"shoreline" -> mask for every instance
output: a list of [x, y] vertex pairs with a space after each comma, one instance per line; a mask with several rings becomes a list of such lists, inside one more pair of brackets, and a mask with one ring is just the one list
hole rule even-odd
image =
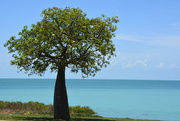
[[[0, 101], [0, 121], [17, 120], [25, 120], [30, 119], [30, 118], [34, 120], [39, 119], [44, 119], [53, 120], [53, 105], [46, 105], [43, 103], [30, 101], [26, 103], [23, 103], [19, 101], [18, 102], [14, 102]], [[77, 119], [83, 119], [83, 121], [88, 121], [92, 120], [99, 121], [97, 120], [106, 121], [120, 121], [118, 120], [125, 121], [159, 121], [157, 120], [148, 120], [140, 119], [122, 118], [116, 118], [100, 116], [93, 110], [90, 107], [86, 106], [70, 106], [69, 109], [72, 121], [81, 121]]]

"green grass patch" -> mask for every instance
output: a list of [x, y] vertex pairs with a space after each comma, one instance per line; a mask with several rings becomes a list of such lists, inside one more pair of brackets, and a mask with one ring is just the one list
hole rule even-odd
[[[12, 115], [6, 114], [0, 114], [0, 120], [18, 120], [20, 121], [25, 120], [42, 121], [64, 121], [62, 120], [54, 120], [53, 117], [53, 116], [44, 115], [40, 114], [37, 115], [36, 113], [36, 115], [32, 114], [24, 115], [26, 114], [10, 114]], [[156, 121], [154, 120], [143, 120], [137, 119], [123, 118], [125, 119], [117, 118], [112, 118], [96, 117], [71, 117], [70, 121]]]
[[[18, 102], [20, 101], [14, 102], [0, 101], [0, 120], [24, 120], [43, 121], [57, 121], [53, 119], [53, 105], [45, 105], [44, 103], [34, 102], [31, 101], [26, 103]], [[71, 118], [70, 121], [154, 121], [152, 120], [141, 120], [126, 118], [122, 119], [118, 118], [105, 118], [97, 115], [97, 113], [87, 106], [71, 106], [70, 108], [69, 106]], [[61, 119], [60, 121], [62, 121]]]

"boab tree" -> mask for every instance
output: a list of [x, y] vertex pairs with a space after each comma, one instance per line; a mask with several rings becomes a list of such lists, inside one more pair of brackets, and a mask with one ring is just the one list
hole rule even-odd
[[109, 63], [110, 58], [115, 55], [115, 47], [111, 39], [115, 36], [114, 31], [118, 28], [112, 24], [118, 22], [117, 16], [110, 18], [103, 15], [100, 17], [90, 19], [86, 17], [86, 15], [81, 9], [77, 8], [70, 8], [60, 9], [56, 7], [52, 7], [54, 8], [49, 8], [42, 11], [42, 20], [36, 23], [31, 25], [30, 30], [26, 25], [19, 34], [17, 39], [14, 35], [6, 42], [4, 46], [8, 47], [9, 53], [13, 53], [12, 57], [15, 59], [11, 61], [11, 65], [16, 65], [20, 71], [24, 70], [28, 75], [34, 74], [43, 75], [48, 68], [53, 72], [57, 72], [57, 76], [55, 85], [54, 96], [54, 119], [63, 119], [67, 120], [70, 118], [68, 105], [68, 101], [65, 82], [65, 69], [70, 68], [72, 72], [76, 72], [81, 71], [84, 76], [94, 76], [97, 71], [100, 71], [101, 67], [106, 67]]

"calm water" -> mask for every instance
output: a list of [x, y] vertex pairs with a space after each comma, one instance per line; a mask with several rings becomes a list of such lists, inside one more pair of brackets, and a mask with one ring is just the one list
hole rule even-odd
[[[174, 81], [168, 80], [170, 81], [142, 80], [98, 80], [94, 79], [90, 80], [86, 79], [85, 80], [81, 79], [67, 79], [67, 85], [69, 100], [69, 105], [73, 106], [78, 105], [85, 106], [89, 106], [96, 111], [99, 115], [107, 117], [115, 117], [122, 118], [129, 117], [127, 118], [146, 119], [153, 119], [171, 121], [180, 121], [180, 81]], [[42, 102], [46, 104], [53, 104], [53, 92], [54, 84], [55, 80], [51, 79], [0, 79], [0, 100], [7, 101], [20, 101], [24, 102], [33, 101], [37, 101]]]

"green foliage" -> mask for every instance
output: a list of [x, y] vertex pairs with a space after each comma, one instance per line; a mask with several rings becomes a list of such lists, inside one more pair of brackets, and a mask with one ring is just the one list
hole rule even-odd
[[33, 74], [37, 74], [42, 75], [48, 67], [52, 72], [57, 70], [61, 67], [66, 67], [71, 68], [71, 71], [76, 73], [80, 70], [85, 76], [89, 75], [94, 76], [97, 71], [100, 71], [100, 68], [105, 67], [109, 64], [109, 59], [113, 56], [115, 56], [115, 47], [111, 39], [116, 35], [114, 33], [117, 28], [113, 23], [117, 23], [118, 21], [117, 16], [111, 18], [104, 15], [100, 17], [90, 19], [86, 17], [86, 15], [81, 9], [77, 8], [70, 8], [60, 9], [56, 7], [43, 10], [42, 15], [42, 20], [34, 24], [33, 23], [29, 29], [26, 25], [19, 34], [19, 39], [13, 36], [6, 42], [4, 46], [8, 48], [9, 53], [13, 53], [14, 60], [10, 61], [12, 65], [16, 65], [20, 70], [20, 71], [25, 70], [26, 73], [30, 75]]
[[90, 107], [86, 106], [82, 107], [80, 106], [73, 106], [75, 107], [70, 107], [70, 112], [71, 116], [85, 117], [94, 116], [95, 116], [96, 112], [93, 111]]
[[14, 112], [29, 113], [47, 113], [52, 114], [53, 112], [53, 106], [51, 105], [46, 105], [43, 103], [35, 102], [31, 101], [26, 103], [19, 102], [21, 101], [14, 102], [0, 101], [0, 108], [2, 112]]
[[[20, 114], [45, 114], [52, 115], [53, 113], [53, 105], [46, 105], [43, 103], [35, 102], [31, 101], [26, 103], [19, 102], [21, 101], [14, 102], [0, 101], [0, 114], [1, 112], [10, 113], [16, 113], [18, 112]], [[86, 106], [71, 106], [69, 107], [71, 116], [80, 117], [84, 117], [95, 116], [96, 112], [93, 111], [90, 107]]]

